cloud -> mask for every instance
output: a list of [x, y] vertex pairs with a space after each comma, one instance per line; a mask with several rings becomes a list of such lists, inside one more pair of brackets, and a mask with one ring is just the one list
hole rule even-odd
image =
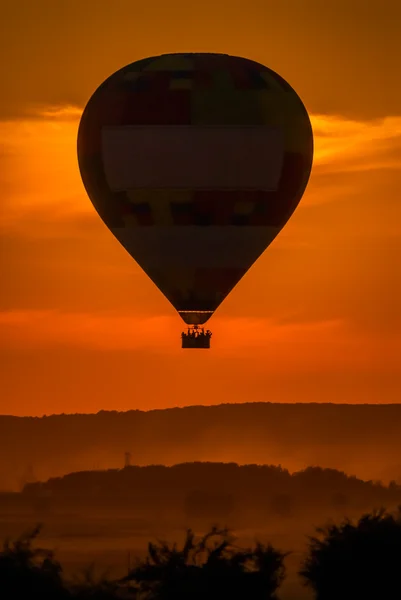
[[14, 230], [34, 234], [32, 224], [51, 222], [55, 224], [65, 222], [85, 214], [93, 213], [93, 208], [86, 194], [80, 177], [76, 155], [76, 140], [80, 111], [74, 107], [67, 107], [44, 109], [41, 119], [0, 122], [0, 147], [4, 148], [0, 161], [0, 184], [2, 207], [1, 229], [7, 231]]
[[71, 120], [75, 121], [80, 119], [82, 114], [82, 109], [78, 107], [70, 105], [66, 105], [64, 106], [55, 106], [45, 107], [41, 110], [37, 110], [37, 117], [44, 119], [52, 119], [56, 120], [65, 121]]
[[174, 330], [174, 320], [168, 317], [158, 316], [152, 317], [134, 314], [102, 313], [85, 313], [63, 312], [55, 310], [16, 310], [0, 312], [0, 322], [1, 340], [9, 348], [18, 348], [71, 347], [91, 348], [97, 350], [132, 350], [136, 348], [149, 349], [166, 349], [168, 342], [168, 333]]
[[399, 169], [401, 165], [401, 117], [388, 117], [371, 121], [359, 121], [343, 119], [339, 116], [321, 115], [312, 115], [311, 119], [315, 140], [315, 164], [318, 169], [324, 172], [366, 171], [384, 169]]
[[[216, 316], [213, 321], [212, 358], [221, 359], [233, 357], [249, 360], [250, 356], [258, 357], [263, 354], [264, 360], [255, 362], [255, 369], [263, 371], [291, 370], [314, 371], [320, 368], [331, 370], [340, 367], [344, 369], [365, 367], [391, 369], [395, 368], [397, 352], [401, 350], [401, 339], [388, 337], [378, 342], [376, 338], [353, 330], [345, 320], [339, 319], [297, 322], [283, 322], [260, 318], [227, 318]], [[180, 347], [180, 335], [183, 325], [178, 317], [162, 316], [151, 317], [147, 315], [111, 312], [72, 313], [50, 310], [0, 311], [0, 343], [10, 350], [43, 350], [47, 348], [73, 348], [107, 352], [140, 350], [147, 353], [177, 356], [186, 364], [191, 364], [200, 358], [197, 353], [183, 353]]]
[[[64, 2], [49, 0], [3, 0], [0, 24], [0, 55], [5, 57], [1, 65], [2, 94], [0, 98], [0, 116], [26, 114], [31, 103], [74, 103], [81, 105], [107, 76], [131, 61], [168, 51], [214, 51], [247, 56], [266, 64], [281, 74], [308, 100], [315, 111], [346, 114], [383, 115], [400, 110], [401, 88], [397, 77], [400, 51], [400, 3], [396, 0], [381, 0], [379, 10], [376, 3], [362, 0], [291, 0], [284, 2], [267, 2], [263, 0], [251, 0], [245, 12], [242, 3], [223, 0], [217, 4], [211, 0], [204, 1], [193, 19], [188, 16], [188, 2], [177, 0], [159, 4], [156, 12], [153, 4], [119, 0], [119, 10], [108, 0], [71, 0]], [[131, 34], [135, 22], [135, 36]]]
[[[82, 108], [73, 104], [44, 106], [37, 108], [36, 119], [14, 120], [0, 122], [0, 173], [1, 213], [0, 230], [8, 233], [12, 231], [28, 237], [37, 235], [46, 236], [69, 235], [79, 223], [94, 223], [100, 219], [94, 210], [81, 181], [76, 154], [76, 139]], [[368, 121], [356, 121], [337, 116], [317, 114], [311, 116], [315, 139], [315, 155], [312, 176], [300, 206], [304, 207], [364, 196], [375, 188], [383, 196], [384, 186], [389, 198], [394, 194], [388, 187], [398, 188], [401, 165], [401, 117], [390, 117]], [[285, 233], [278, 242], [284, 241]]]

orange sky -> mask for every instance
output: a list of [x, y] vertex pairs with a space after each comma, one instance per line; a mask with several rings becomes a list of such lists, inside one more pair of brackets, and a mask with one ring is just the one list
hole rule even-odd
[[[336, 0], [220, 1], [189, 2], [156, 0], [141, 7], [138, 2], [98, 0], [3, 0], [0, 28], [0, 197], [1, 201], [0, 240], [0, 413], [41, 415], [45, 413], [158, 408], [190, 404], [253, 401], [401, 402], [401, 81], [399, 77], [401, 4], [397, 1]], [[308, 190], [288, 225], [221, 306], [209, 324], [214, 333], [211, 352], [180, 350], [181, 321], [173, 308], [109, 232], [95, 212], [80, 182], [76, 156], [76, 135], [80, 114], [90, 95], [107, 76], [125, 64], [149, 55], [181, 51], [214, 51], [245, 56], [265, 64], [283, 75], [300, 95], [311, 115], [316, 145], [315, 161]]]

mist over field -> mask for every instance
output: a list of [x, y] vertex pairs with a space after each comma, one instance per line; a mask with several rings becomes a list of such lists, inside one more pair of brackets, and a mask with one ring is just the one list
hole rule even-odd
[[280, 593], [280, 600], [306, 600], [313, 597], [301, 584], [297, 574], [306, 551], [307, 536], [313, 535], [316, 526], [347, 517], [354, 518], [381, 506], [391, 510], [401, 504], [401, 440], [398, 434], [401, 420], [401, 405], [355, 405], [244, 403], [144, 411], [101, 411], [96, 414], [54, 415], [45, 418], [0, 416], [0, 450], [4, 459], [1, 472], [0, 531], [3, 538], [17, 536], [39, 522], [43, 524], [40, 546], [55, 548], [68, 578], [94, 562], [98, 576], [108, 570], [109, 576], [122, 577], [134, 559], [145, 557], [148, 543], [158, 539], [183, 542], [187, 528], [193, 528], [196, 534], [205, 534], [213, 524], [229, 527], [243, 548], [252, 545], [256, 539], [292, 553], [285, 559], [287, 574]]
[[307, 536], [313, 535], [316, 526], [325, 524], [329, 519], [335, 522], [347, 517], [356, 519], [380, 506], [393, 511], [401, 504], [401, 486], [392, 481], [388, 486], [354, 477], [334, 469], [310, 467], [292, 474], [281, 466], [209, 462], [188, 462], [171, 466], [154, 465], [144, 466], [131, 466], [127, 454], [125, 467], [116, 469], [81, 471], [43, 481], [27, 483], [21, 492], [0, 492], [0, 530], [3, 537], [15, 538], [38, 522], [44, 524], [39, 543], [47, 548], [57, 548], [57, 559], [62, 561], [65, 577], [69, 578], [94, 562], [96, 575], [103, 575], [106, 570], [109, 577], [124, 577], [133, 560], [145, 558], [149, 542], [164, 540], [183, 544], [186, 530], [192, 529], [196, 535], [204, 535], [215, 525], [229, 529], [241, 547], [249, 547], [256, 542], [269, 543], [281, 551], [290, 553], [285, 559], [287, 574], [279, 597], [283, 600], [311, 597], [301, 588], [298, 572], [306, 553]]
[[281, 465], [292, 472], [312, 466], [337, 469], [367, 480], [399, 481], [401, 477], [401, 440], [400, 435], [401, 405], [355, 405], [247, 403], [234, 405], [224, 404], [217, 406], [194, 406], [162, 410], [117, 412], [101, 411], [96, 414], [54, 415], [40, 418], [0, 416], [0, 452], [6, 457], [0, 475], [0, 489], [18, 491], [28, 480], [43, 480], [75, 471], [123, 467], [125, 452], [130, 452], [132, 465], [173, 465], [181, 462], [208, 461]]

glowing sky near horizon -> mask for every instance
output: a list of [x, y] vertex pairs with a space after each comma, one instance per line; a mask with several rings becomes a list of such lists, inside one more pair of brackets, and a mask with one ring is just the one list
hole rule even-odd
[[[0, 27], [0, 55], [8, 57], [0, 64], [0, 236], [0, 414], [40, 415], [56, 412], [91, 412], [106, 409], [124, 410], [242, 401], [318, 402], [401, 402], [401, 83], [399, 75], [401, 5], [397, 2], [290, 0], [280, 3], [250, 0], [244, 13], [243, 3], [206, 1], [196, 7], [196, 18], [188, 14], [188, 2], [173, 0], [167, 5], [159, 0], [148, 7], [123, 0], [113, 2], [72, 0], [65, 2], [6, 0]], [[112, 236], [93, 209], [81, 182], [76, 159], [76, 136], [80, 115], [91, 93], [113, 71], [144, 56], [177, 51], [213, 51], [246, 56], [279, 71], [299, 93], [311, 115], [316, 147], [312, 176], [302, 202], [283, 231], [223, 303], [209, 324], [214, 333], [211, 352], [185, 352], [180, 349], [181, 320], [169, 303]]]

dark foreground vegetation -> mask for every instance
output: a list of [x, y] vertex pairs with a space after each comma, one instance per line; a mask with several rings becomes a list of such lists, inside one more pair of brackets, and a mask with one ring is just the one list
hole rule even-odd
[[[258, 543], [247, 549], [237, 547], [234, 538], [227, 529], [214, 528], [204, 536], [196, 538], [190, 529], [181, 548], [164, 542], [149, 543], [147, 556], [136, 564], [124, 578], [116, 580], [103, 579], [94, 582], [89, 569], [80, 580], [67, 580], [63, 575], [63, 570], [52, 551], [36, 547], [36, 539], [40, 531], [40, 526], [12, 542], [6, 541], [0, 556], [0, 596], [2, 600], [29, 599], [47, 600], [72, 599], [114, 600], [128, 598], [132, 600], [270, 600], [280, 599], [280, 587], [285, 577], [285, 560], [287, 553], [271, 546]], [[317, 531], [315, 537], [309, 538], [305, 557], [299, 573], [303, 583], [312, 589], [316, 600], [393, 600], [401, 598], [401, 506], [394, 515], [383, 509], [364, 515], [357, 521], [344, 520], [339, 524], [332, 523]]]

